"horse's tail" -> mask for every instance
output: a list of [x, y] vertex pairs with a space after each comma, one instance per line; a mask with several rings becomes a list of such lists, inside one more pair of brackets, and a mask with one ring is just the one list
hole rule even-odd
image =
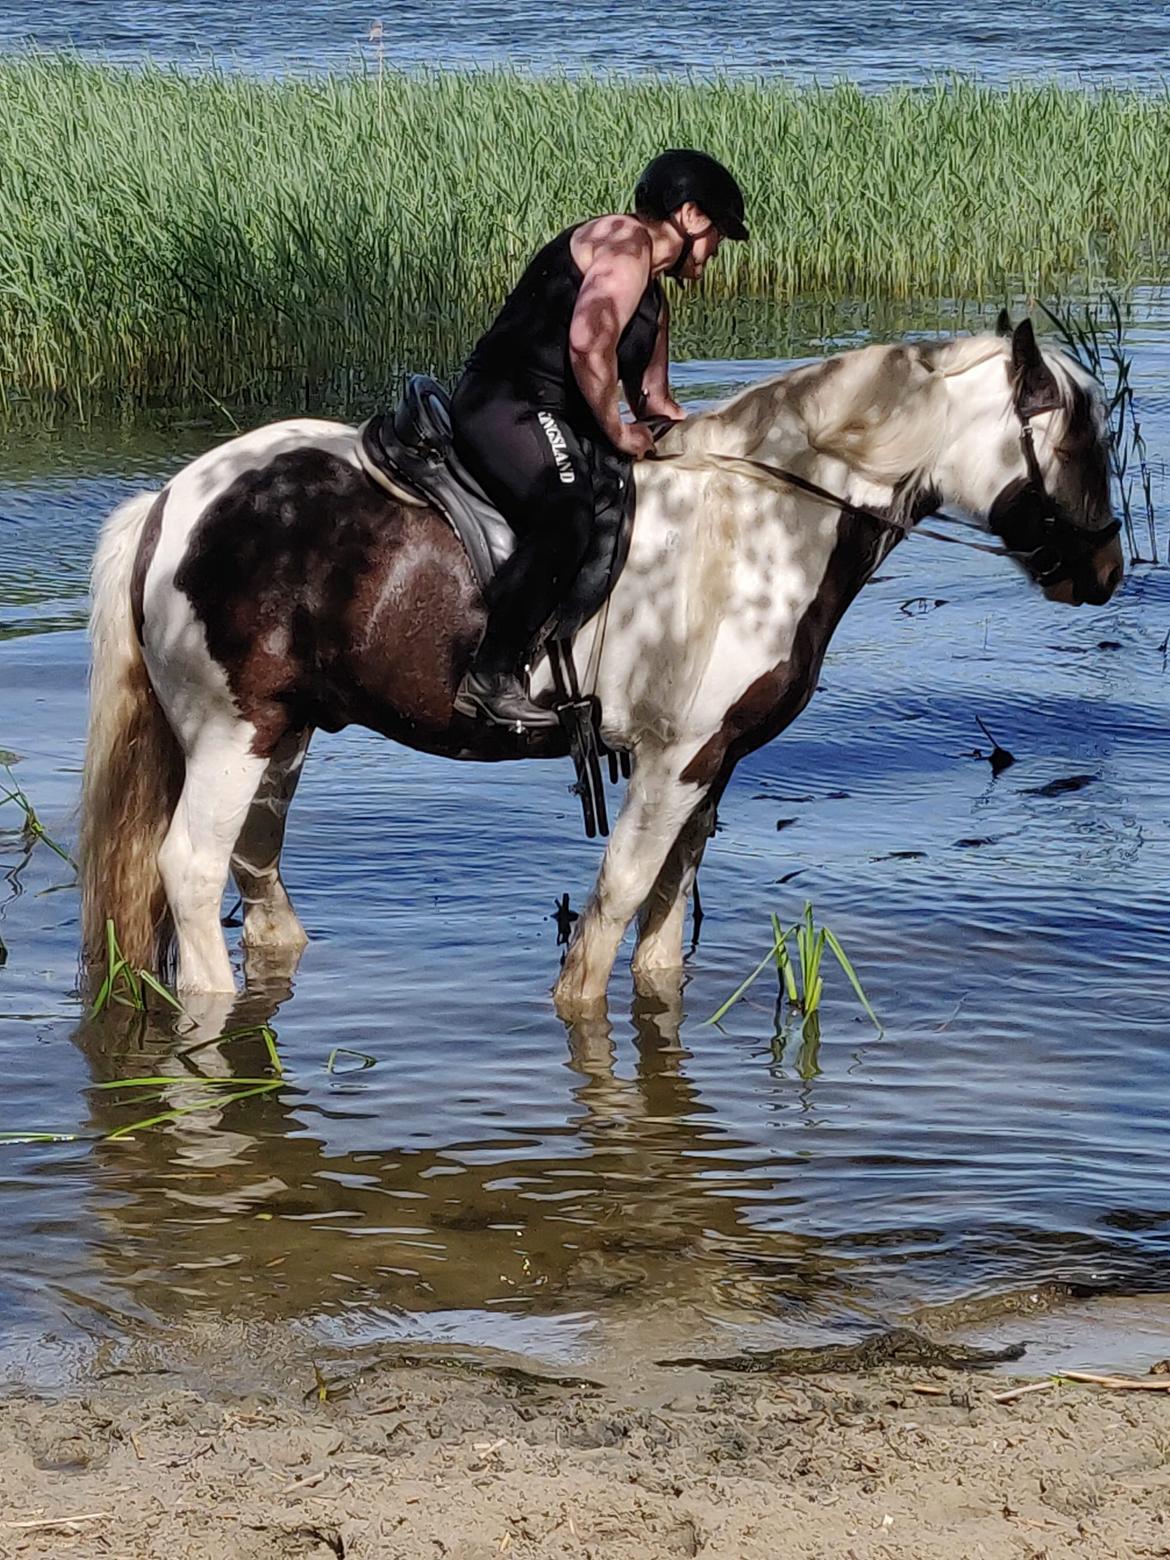
[[83, 959], [88, 970], [99, 968], [105, 956], [108, 922], [112, 922], [123, 954], [133, 968], [161, 972], [173, 936], [157, 856], [181, 789], [184, 766], [181, 751], [150, 683], [134, 620], [131, 586], [135, 562], [147, 518], [160, 495], [147, 492], [130, 499], [114, 510], [103, 526], [94, 560], [92, 579], [90, 704], [82, 795], [80, 841]]

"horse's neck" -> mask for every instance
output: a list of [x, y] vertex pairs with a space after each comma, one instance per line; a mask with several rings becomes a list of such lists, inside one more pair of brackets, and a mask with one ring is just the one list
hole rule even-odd
[[[613, 675], [613, 657], [630, 672], [657, 662], [668, 645], [672, 676], [687, 683], [699, 678], [727, 628], [744, 665], [758, 655], [760, 672], [769, 669], [814, 601], [833, 563], [834, 593], [851, 599], [877, 561], [881, 533], [865, 534], [847, 556], [835, 558], [841, 519], [839, 508], [779, 483], [714, 464], [706, 468], [692, 445], [679, 465], [649, 463], [638, 468], [635, 523], [630, 556], [610, 603], [576, 637], [575, 654], [580, 669], [604, 657]], [[844, 484], [851, 475], [840, 463], [789, 441], [783, 455], [790, 467], [807, 471], [813, 481]], [[709, 452], [728, 453], [725, 446], [711, 446]]]
[[942, 500], [976, 515], [987, 515], [1001, 489], [1023, 470], [1018, 421], [1014, 421], [1001, 352], [992, 354], [948, 379], [949, 433], [936, 465], [935, 480]]
[[747, 390], [722, 407], [678, 425], [669, 432], [661, 447], [668, 452], [698, 458], [710, 453], [750, 458], [776, 464], [790, 463], [809, 451], [808, 429], [797, 396], [800, 380], [810, 373], [806, 368]]
[[687, 690], [766, 673], [792, 653], [800, 629], [803, 649], [817, 661], [841, 614], [889, 548], [895, 535], [866, 520], [844, 520], [837, 506], [783, 484], [703, 461], [708, 454], [744, 457], [794, 472], [851, 502], [898, 515], [908, 496], [900, 479], [937, 444], [938, 387], [931, 404], [923, 392], [930, 374], [909, 354], [890, 363], [880, 347], [838, 369], [813, 364], [745, 393], [719, 410], [669, 431], [663, 450], [682, 459], [638, 467], [636, 516], [630, 559], [611, 604], [577, 636], [578, 667], [603, 659], [602, 679], [612, 696], [649, 677], [666, 697], [665, 683]]
[[[792, 472], [853, 503], [908, 519], [916, 491], [933, 487], [933, 470], [945, 432], [948, 402], [944, 392], [923, 373], [911, 376], [903, 362], [899, 370], [873, 373], [895, 349], [874, 348], [800, 368], [741, 394], [723, 407], [672, 430], [666, 449], [696, 462], [709, 455], [730, 455]], [[803, 506], [773, 505], [780, 524], [805, 524]], [[757, 511], [769, 506], [769, 496], [762, 488], [754, 494]], [[877, 378], [881, 392], [871, 403], [864, 390]], [[851, 360], [867, 356], [864, 366]]]

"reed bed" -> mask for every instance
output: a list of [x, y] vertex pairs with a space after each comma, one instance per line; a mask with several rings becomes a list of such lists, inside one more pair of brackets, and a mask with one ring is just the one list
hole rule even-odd
[[679, 354], [703, 348], [695, 333], [722, 303], [756, 298], [779, 310], [794, 296], [1001, 297], [1008, 287], [1063, 290], [1087, 280], [1129, 281], [1161, 272], [1170, 224], [1165, 148], [1170, 144], [1170, 95], [1023, 86], [1002, 90], [965, 80], [867, 94], [848, 84], [809, 89], [763, 80], [536, 78], [506, 72], [397, 74], [263, 81], [214, 71], [193, 77], [168, 69], [121, 70], [62, 55], [0, 58], [0, 378], [9, 393], [57, 392], [80, 404], [98, 399], [262, 398], [290, 380], [312, 401], [321, 386], [386, 381], [401, 364], [452, 370], [531, 251], [571, 219], [625, 204], [638, 169], [665, 144], [696, 144], [723, 155], [748, 187], [753, 243], [724, 249], [701, 298], [678, 311]]

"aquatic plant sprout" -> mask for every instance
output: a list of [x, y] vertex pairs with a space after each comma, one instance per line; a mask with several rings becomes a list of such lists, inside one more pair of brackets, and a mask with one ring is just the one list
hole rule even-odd
[[106, 920], [106, 970], [90, 1010], [91, 1018], [101, 1014], [112, 1002], [143, 1012], [147, 1005], [147, 993], [152, 992], [177, 1011], [183, 1012], [181, 1004], [171, 991], [149, 971], [134, 969], [122, 953], [113, 920]]
[[77, 864], [64, 848], [48, 834], [34, 806], [16, 779], [8, 765], [2, 765], [11, 789], [0, 788], [0, 803], [14, 803], [24, 815], [24, 832], [26, 843], [30, 848], [38, 842], [42, 842], [68, 865], [76, 871]]
[[[29, 1129], [0, 1129], [0, 1145], [50, 1144], [121, 1140], [195, 1113], [222, 1108], [253, 1097], [274, 1092], [289, 1083], [277, 1044], [276, 1033], [269, 1023], [262, 1022], [229, 1031], [178, 1049], [173, 1058], [189, 1070], [113, 1079], [89, 1085], [97, 1091], [132, 1091], [144, 1101], [154, 1095], [156, 1107], [163, 1106], [166, 1091], [181, 1087], [195, 1095], [185, 1103], [167, 1105], [108, 1132], [94, 1133]], [[91, 1021], [120, 1007], [145, 1014], [151, 992], [184, 1019], [190, 1021], [178, 998], [161, 982], [147, 971], [133, 969], [123, 955], [112, 920], [106, 922], [106, 971], [89, 1013]], [[198, 1054], [212, 1047], [218, 1052], [226, 1045], [246, 1039], [260, 1039], [269, 1069], [267, 1075], [208, 1075], [199, 1070]], [[325, 1071], [363, 1071], [378, 1064], [376, 1057], [344, 1047], [334, 1047], [325, 1065]], [[359, 1066], [340, 1070], [335, 1064], [341, 1055], [356, 1059]]]
[[[802, 917], [790, 927], [784, 929], [775, 913], [771, 914], [773, 944], [755, 968], [732, 994], [705, 1022], [709, 1025], [717, 1024], [742, 997], [770, 963], [775, 965], [780, 986], [780, 1002], [787, 1000], [789, 1008], [802, 1014], [805, 1025], [814, 1022], [820, 1006], [824, 985], [821, 969], [825, 947], [829, 948], [879, 1035], [884, 1031], [838, 938], [827, 926], [816, 926], [812, 904], [806, 903]], [[790, 937], [795, 944], [795, 960], [788, 947]]]
[[[135, 1076], [91, 1084], [96, 1091], [141, 1091], [143, 1100], [156, 1096], [156, 1104], [162, 1106], [166, 1091], [179, 1087], [194, 1092], [195, 1097], [184, 1104], [171, 1104], [105, 1133], [63, 1132], [21, 1129], [0, 1130], [0, 1145], [65, 1143], [120, 1140], [195, 1113], [217, 1109], [281, 1088], [287, 1082], [274, 1031], [266, 1022], [227, 1032], [177, 1051], [175, 1059], [190, 1068], [182, 1073]], [[121, 952], [113, 922], [107, 921], [107, 969], [89, 1014], [91, 1020], [118, 1006], [145, 1013], [151, 991], [180, 1016], [187, 1017], [179, 999], [149, 972], [132, 968]], [[209, 1076], [200, 1071], [194, 1059], [200, 1051], [257, 1036], [263, 1045], [271, 1073], [265, 1076]]]
[[693, 321], [725, 300], [857, 295], [873, 298], [984, 296], [1154, 275], [1165, 262], [1170, 209], [1164, 150], [1170, 139], [1168, 95], [1021, 84], [1002, 89], [962, 79], [868, 93], [849, 83], [802, 88], [773, 80], [527, 77], [513, 72], [397, 72], [275, 81], [161, 68], [121, 69], [35, 53], [0, 60], [0, 382], [8, 392], [61, 394], [78, 406], [99, 398], [260, 399], [278, 383], [310, 402], [322, 385], [387, 384], [404, 365], [443, 373], [456, 367], [533, 250], [568, 222], [625, 204], [641, 166], [666, 143], [710, 147], [729, 163], [748, 191], [752, 243], [725, 246], [698, 297], [676, 311], [676, 351], [685, 357]]

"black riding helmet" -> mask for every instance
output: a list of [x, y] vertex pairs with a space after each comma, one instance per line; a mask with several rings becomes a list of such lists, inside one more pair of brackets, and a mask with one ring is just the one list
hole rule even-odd
[[708, 154], [693, 150], [675, 149], [659, 154], [645, 169], [638, 182], [634, 196], [635, 210], [641, 215], [664, 220], [686, 203], [693, 202], [703, 211], [724, 237], [740, 241], [747, 239], [744, 196], [739, 184], [727, 168]]

